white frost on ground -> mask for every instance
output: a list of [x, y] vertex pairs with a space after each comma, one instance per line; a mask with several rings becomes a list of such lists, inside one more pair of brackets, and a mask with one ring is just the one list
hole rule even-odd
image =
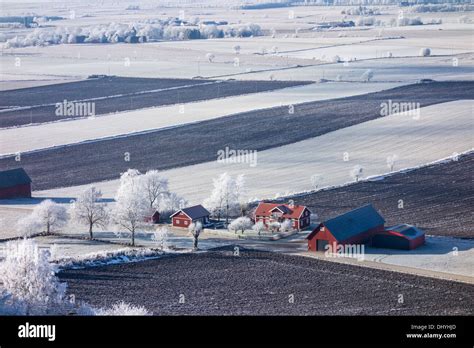
[[345, 83], [326, 83], [287, 88], [274, 91], [184, 104], [184, 113], [180, 113], [180, 106], [176, 105], [144, 109], [103, 116], [98, 116], [92, 119], [85, 119], [65, 121], [33, 126], [4, 129], [0, 129], [0, 154], [8, 154], [23, 152], [102, 138], [147, 131], [217, 118], [238, 113], [283, 105], [330, 99], [369, 93], [396, 87], [402, 85], [398, 83], [359, 83], [355, 84]]
[[474, 244], [474, 240], [469, 240], [457, 238], [436, 236], [427, 236], [425, 245], [411, 251], [397, 250], [374, 248], [365, 248], [365, 260], [400, 266], [424, 269], [432, 271], [448, 273], [474, 277]]

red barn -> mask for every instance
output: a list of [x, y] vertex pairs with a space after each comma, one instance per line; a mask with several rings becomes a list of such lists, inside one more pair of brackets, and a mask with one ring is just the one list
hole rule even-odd
[[31, 180], [23, 168], [17, 168], [0, 172], [0, 199], [19, 198], [31, 198]]
[[391, 227], [387, 227], [383, 232], [378, 233], [372, 237], [372, 246], [376, 247], [385, 248], [397, 249], [410, 250], [417, 248], [425, 243], [425, 233], [421, 230], [414, 226], [406, 224], [402, 224]]
[[203, 226], [209, 223], [209, 219], [210, 213], [201, 205], [197, 205], [191, 207], [185, 208], [178, 211], [171, 215], [172, 221], [172, 226], [177, 227], [182, 227], [186, 228], [192, 223], [197, 222], [201, 222]]
[[372, 236], [377, 233], [384, 231], [384, 219], [375, 209], [371, 204], [358, 208], [321, 223], [307, 236], [308, 246], [308, 250], [313, 251], [326, 251], [325, 247], [329, 244], [333, 247], [333, 251], [338, 245], [353, 244], [364, 244], [370, 241]]
[[309, 226], [311, 222], [310, 219], [311, 212], [306, 206], [269, 203], [260, 202], [256, 209], [254, 218], [255, 222], [262, 221], [267, 226], [273, 222], [281, 222], [285, 220], [291, 220], [293, 228], [297, 230], [301, 230]]

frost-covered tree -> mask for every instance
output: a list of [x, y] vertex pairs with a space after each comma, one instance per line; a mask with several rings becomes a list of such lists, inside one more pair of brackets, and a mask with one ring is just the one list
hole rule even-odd
[[179, 195], [170, 191], [168, 194], [163, 197], [160, 201], [158, 208], [161, 217], [167, 219], [173, 213], [180, 209], [184, 208], [188, 203], [186, 199]]
[[16, 227], [17, 231], [21, 233], [24, 237], [29, 237], [33, 235], [42, 231], [42, 226], [41, 222], [37, 220], [35, 216], [32, 214], [30, 214], [18, 220]]
[[236, 234], [238, 230], [239, 231], [243, 234], [246, 230], [251, 228], [253, 224], [250, 218], [243, 216], [232, 221], [228, 226], [229, 230], [234, 231]]
[[152, 237], [153, 240], [157, 243], [160, 248], [160, 249], [164, 250], [168, 248], [169, 246], [170, 231], [167, 227], [163, 226], [164, 227], [159, 227], [154, 233]]
[[50, 233], [59, 229], [66, 225], [68, 219], [68, 215], [65, 207], [56, 203], [49, 199], [43, 201], [35, 207], [30, 215], [23, 218], [18, 221], [17, 228], [26, 235], [30, 235], [36, 232], [43, 232]]
[[291, 220], [285, 219], [280, 225], [280, 229], [278, 229], [282, 232], [288, 232], [292, 230], [293, 229], [292, 222]]
[[103, 228], [107, 226], [109, 218], [109, 216], [106, 204], [100, 202], [102, 195], [101, 191], [92, 186], [83, 191], [75, 201], [71, 204], [70, 213], [73, 220], [88, 226], [90, 239], [93, 239], [93, 228], [97, 226]]
[[313, 190], [317, 190], [320, 186], [323, 181], [323, 176], [320, 174], [315, 174], [310, 177], [310, 179], [311, 185]]
[[198, 239], [203, 230], [202, 223], [198, 221], [189, 225], [188, 230], [192, 236], [193, 238], [193, 249], [196, 250], [198, 249]]
[[150, 209], [157, 209], [159, 206], [160, 200], [169, 195], [168, 180], [164, 177], [156, 170], [150, 170], [140, 177], [141, 188], [149, 204]]
[[362, 77], [362, 80], [366, 82], [370, 82], [374, 76], [373, 70], [369, 69], [367, 70], [363, 73], [361, 79]]
[[206, 58], [211, 64], [214, 61], [215, 57], [216, 56], [212, 53], [208, 53], [206, 54]]
[[245, 181], [243, 175], [240, 175], [235, 179], [226, 173], [222, 173], [219, 177], [213, 179], [213, 189], [210, 197], [203, 202], [204, 206], [211, 211], [213, 215], [217, 217], [218, 221], [220, 221], [221, 216], [225, 215], [227, 224], [232, 210], [239, 206], [240, 202], [242, 202], [242, 198], [244, 191]]
[[96, 309], [86, 303], [76, 302], [73, 296], [66, 296], [67, 284], [59, 281], [55, 274], [57, 270], [49, 261], [49, 251], [40, 248], [34, 240], [30, 239], [7, 242], [4, 251], [6, 256], [0, 264], [0, 315], [146, 315], [150, 313], [144, 308], [122, 303], [114, 305], [111, 309]]
[[363, 173], [363, 167], [359, 165], [357, 165], [353, 167], [350, 172], [350, 176], [357, 182], [358, 182]]
[[54, 267], [49, 263], [49, 256], [47, 250], [40, 250], [35, 241], [31, 239], [24, 239], [20, 241], [8, 242], [5, 247], [5, 257], [4, 261], [0, 263], [0, 283], [5, 292], [4, 296], [11, 297], [8, 301], [12, 304], [17, 307], [18, 314], [33, 315], [59, 314], [63, 311], [63, 307], [66, 303], [66, 284], [59, 282], [58, 278], [54, 275], [55, 271]]
[[148, 202], [142, 193], [140, 182], [139, 172], [135, 170], [129, 170], [122, 174], [120, 180], [120, 185], [115, 198], [116, 203], [112, 212], [112, 220], [117, 226], [127, 229], [131, 234], [131, 244], [135, 246], [135, 232], [142, 224], [149, 211], [149, 207]]
[[393, 172], [394, 166], [395, 164], [398, 159], [398, 156], [395, 154], [387, 156], [387, 165], [391, 172], [392, 170]]
[[235, 188], [234, 195], [236, 201], [239, 207], [241, 217], [242, 215], [243, 217], [248, 208], [248, 202], [244, 200], [244, 196], [245, 197], [247, 192], [246, 189], [246, 182], [244, 174], [239, 174], [235, 179], [234, 184]]
[[431, 49], [429, 48], [421, 48], [420, 51], [420, 56], [425, 57], [430, 56], [431, 54]]
[[269, 223], [268, 228], [272, 233], [276, 232], [280, 230], [281, 224], [279, 222], [275, 221]]
[[262, 232], [266, 230], [266, 226], [265, 225], [262, 221], [259, 221], [252, 226], [253, 231], [257, 232], [258, 235], [261, 235]]

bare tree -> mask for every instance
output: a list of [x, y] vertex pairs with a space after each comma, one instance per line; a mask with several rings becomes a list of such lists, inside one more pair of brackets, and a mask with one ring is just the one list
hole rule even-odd
[[107, 226], [109, 217], [106, 204], [100, 202], [102, 195], [101, 191], [96, 189], [95, 187], [90, 187], [81, 193], [75, 202], [72, 203], [70, 210], [72, 219], [89, 227], [89, 235], [90, 239], [93, 239], [93, 226], [103, 227]]
[[150, 209], [156, 208], [159, 206], [160, 200], [169, 194], [168, 185], [168, 180], [160, 175], [160, 173], [156, 170], [151, 170], [146, 172], [140, 179], [143, 191], [146, 198], [149, 204]]

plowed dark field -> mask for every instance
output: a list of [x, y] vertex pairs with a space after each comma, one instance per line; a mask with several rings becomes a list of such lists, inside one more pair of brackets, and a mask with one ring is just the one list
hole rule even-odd
[[[76, 295], [76, 299], [83, 300], [97, 306], [108, 306], [118, 301], [123, 301], [144, 306], [156, 315], [452, 315], [471, 314], [474, 307], [474, 285], [465, 284], [324, 261], [298, 256], [292, 256], [267, 252], [240, 250], [240, 256], [234, 256], [231, 247], [205, 253], [183, 255], [141, 262], [60, 272], [60, 279], [69, 283], [69, 291]], [[184, 296], [184, 303], [180, 303], [180, 295]], [[399, 303], [399, 297], [403, 295], [403, 303]], [[294, 295], [294, 303], [288, 300]]]
[[[424, 230], [427, 234], [469, 238], [474, 238], [474, 153], [461, 157], [456, 161], [431, 166], [387, 177], [383, 180], [358, 183], [343, 187], [318, 192], [293, 198], [296, 203], [308, 206], [324, 220], [366, 204], [371, 203], [379, 210], [387, 221], [387, 226], [403, 222], [416, 225]], [[403, 208], [399, 208], [399, 200], [403, 200]]]
[[0, 113], [0, 127], [8, 127], [34, 123], [40, 123], [60, 120], [64, 118], [72, 118], [83, 117], [88, 115], [69, 115], [64, 117], [56, 115], [56, 103], [61, 103], [65, 100], [69, 102], [76, 101], [95, 102], [95, 114], [98, 115], [122, 111], [182, 103], [267, 91], [300, 85], [308, 84], [310, 82], [286, 81], [221, 81], [211, 80], [136, 78], [114, 77], [104, 77], [77, 82], [5, 91], [0, 92], [0, 109], [20, 107], [25, 109], [13, 110], [6, 110]]
[[[347, 98], [314, 102], [297, 105], [293, 114], [289, 114], [287, 106], [248, 112], [169, 129], [159, 130], [148, 133], [57, 148], [22, 155], [21, 164], [33, 179], [33, 189], [38, 190], [84, 184], [105, 180], [117, 179], [121, 173], [132, 167], [144, 171], [151, 169], [162, 170], [216, 160], [217, 151], [225, 148], [240, 149], [263, 150], [296, 142], [381, 117], [380, 112], [380, 104], [388, 100], [405, 102], [410, 101], [418, 102], [423, 106], [461, 99], [470, 99], [474, 94], [474, 82], [439, 82], [427, 84], [417, 84], [365, 95]], [[0, 170], [18, 167], [18, 163], [13, 156], [0, 159]], [[130, 162], [124, 161], [124, 152], [130, 153]]]

